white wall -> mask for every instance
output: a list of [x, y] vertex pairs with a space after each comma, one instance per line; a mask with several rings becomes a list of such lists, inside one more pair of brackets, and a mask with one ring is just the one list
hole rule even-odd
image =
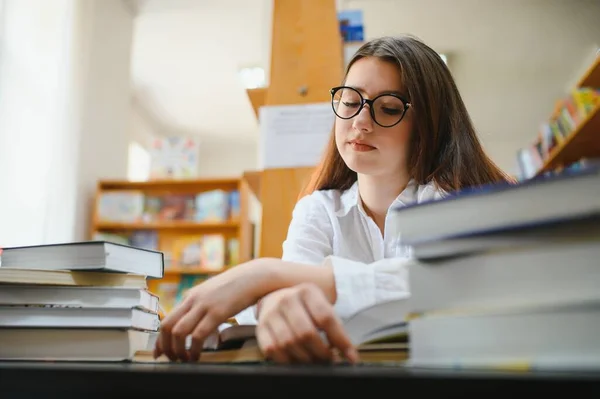
[[129, 65], [132, 16], [121, 0], [5, 0], [3, 30], [0, 43], [0, 179], [0, 246], [23, 245], [77, 240], [87, 237], [86, 227], [90, 217], [89, 201], [99, 177], [124, 177], [126, 172], [126, 152], [129, 135], [127, 124], [129, 116]]
[[87, 237], [91, 213], [91, 206], [98, 179], [125, 179], [127, 174], [127, 161], [130, 138], [129, 126], [131, 114], [131, 85], [130, 66], [133, 29], [133, 14], [122, 0], [83, 0], [91, 6], [78, 20], [89, 29], [86, 33], [78, 51], [90, 50], [85, 72], [82, 107], [82, 120], [79, 132], [78, 182], [77, 207], [75, 237]]

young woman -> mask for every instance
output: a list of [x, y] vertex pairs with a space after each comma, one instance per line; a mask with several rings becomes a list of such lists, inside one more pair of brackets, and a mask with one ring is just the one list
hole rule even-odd
[[[359, 49], [349, 64], [342, 85], [331, 90], [332, 107], [336, 116], [334, 129], [323, 159], [307, 192], [297, 203], [283, 249], [283, 259], [256, 259], [227, 271], [190, 290], [185, 300], [164, 319], [154, 356], [164, 353], [173, 360], [197, 360], [204, 341], [224, 320], [236, 315], [241, 323], [251, 322], [258, 311], [257, 337], [260, 347], [268, 357], [278, 362], [318, 362], [331, 360], [333, 347], [339, 350], [352, 362], [357, 360], [357, 353], [343, 330], [342, 320], [363, 307], [387, 300], [408, 296], [406, 261], [411, 251], [396, 245], [396, 239], [400, 226], [393, 226], [388, 211], [393, 207], [440, 198], [447, 192], [494, 182], [507, 181], [507, 177], [484, 153], [464, 104], [449, 70], [437, 53], [419, 40], [409, 37], [385, 37], [368, 42]], [[185, 338], [192, 335], [191, 349], [185, 349]], [[318, 333], [319, 329], [327, 335], [327, 344]]]

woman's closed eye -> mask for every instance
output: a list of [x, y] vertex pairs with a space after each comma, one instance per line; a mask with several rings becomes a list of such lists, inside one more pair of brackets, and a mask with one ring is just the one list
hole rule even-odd
[[383, 106], [380, 108], [383, 113], [390, 115], [398, 115], [402, 113], [402, 109], [400, 109], [396, 107], [389, 107]]

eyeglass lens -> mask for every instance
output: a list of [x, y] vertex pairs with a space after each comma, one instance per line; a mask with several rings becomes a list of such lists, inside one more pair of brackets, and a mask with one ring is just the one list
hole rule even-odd
[[[392, 95], [383, 95], [376, 98], [373, 104], [373, 110], [372, 115], [374, 115], [375, 122], [383, 126], [391, 126], [397, 123], [402, 117], [404, 112], [405, 106], [402, 100]], [[354, 117], [360, 112], [363, 98], [359, 92], [352, 88], [341, 88], [335, 92], [332, 100], [333, 104], [333, 108], [337, 116], [343, 119], [348, 119]]]

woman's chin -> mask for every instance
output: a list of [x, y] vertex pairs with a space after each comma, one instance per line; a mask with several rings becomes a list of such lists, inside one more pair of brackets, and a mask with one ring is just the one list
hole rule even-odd
[[374, 162], [374, 160], [356, 159], [361, 157], [348, 157], [345, 161], [347, 166], [353, 171], [359, 174], [369, 175], [373, 174], [377, 174], [381, 169], [381, 165], [379, 165], [379, 162]]

